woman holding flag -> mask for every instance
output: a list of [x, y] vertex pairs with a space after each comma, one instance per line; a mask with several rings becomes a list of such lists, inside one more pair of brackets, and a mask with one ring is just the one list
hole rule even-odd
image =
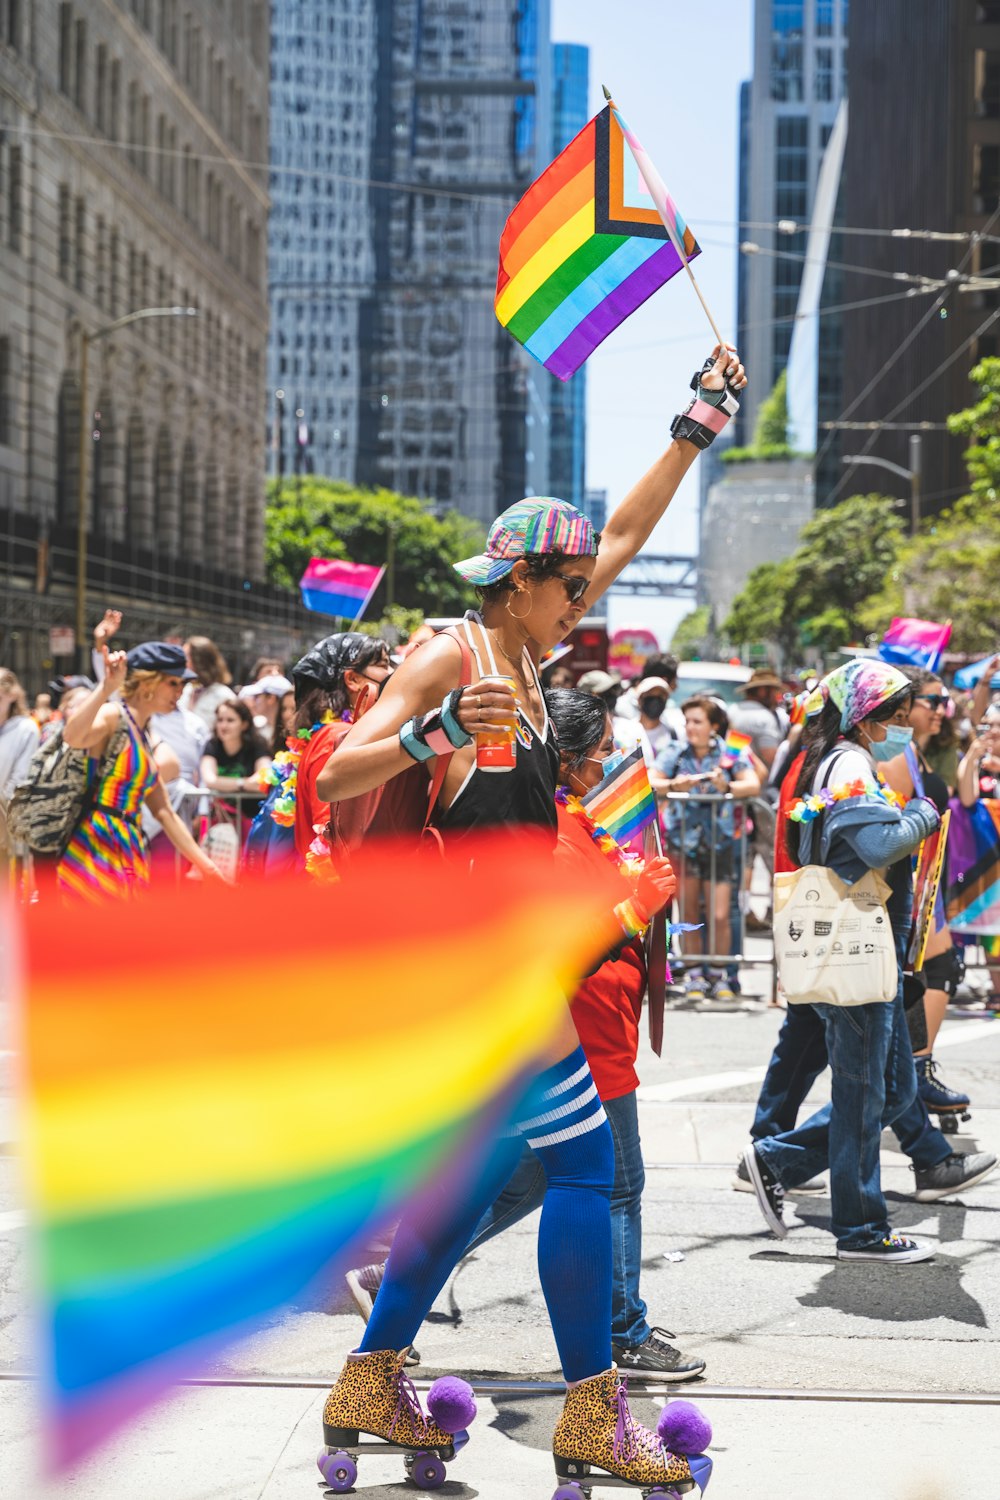
[[[332, 801], [369, 792], [414, 764], [450, 755], [437, 822], [447, 846], [476, 830], [531, 828], [556, 841], [559, 752], [537, 674], [538, 657], [566, 637], [645, 543], [697, 454], [726, 422], [746, 376], [733, 351], [719, 345], [694, 382], [697, 392], [674, 442], [613, 513], [601, 538], [586, 517], [566, 502], [540, 497], [518, 501], [493, 522], [484, 553], [455, 566], [480, 591], [481, 614], [467, 616], [462, 627], [475, 661], [472, 684], [462, 687], [459, 642], [442, 635], [402, 663], [369, 713], [353, 727], [317, 779], [317, 794]], [[590, 1464], [636, 1484], [704, 1483], [711, 1463], [677, 1450], [698, 1453], [705, 1434], [691, 1447], [665, 1414], [657, 1436], [632, 1419], [611, 1356], [611, 1194], [614, 1177], [613, 1137], [567, 1007], [563, 1024], [537, 1083], [543, 1103], [516, 1128], [538, 1156], [546, 1173], [547, 1191], [539, 1231], [539, 1272], [568, 1390], [552, 1447], [560, 1479], [588, 1472]], [[476, 1193], [463, 1203], [440, 1203], [433, 1224], [414, 1215], [401, 1223], [359, 1352], [349, 1359], [325, 1406], [324, 1423], [327, 1446], [356, 1430], [407, 1441], [399, 1422], [424, 1446], [447, 1446], [451, 1438], [406, 1401], [401, 1383], [406, 1351], [489, 1205], [509, 1178], [521, 1149], [515, 1138], [496, 1151]], [[472, 737], [511, 733], [515, 736], [514, 767], [501, 775], [478, 766]], [[698, 419], [707, 409], [712, 426]]]

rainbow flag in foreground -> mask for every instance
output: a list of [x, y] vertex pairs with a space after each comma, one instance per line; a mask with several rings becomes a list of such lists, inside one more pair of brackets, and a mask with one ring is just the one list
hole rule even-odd
[[948, 884], [945, 895], [947, 921], [954, 934], [991, 947], [988, 940], [1000, 934], [1000, 803], [994, 798], [982, 798], [971, 808], [965, 808], [957, 797], [952, 797], [949, 804], [952, 814], [949, 831], [947, 855]]
[[[393, 844], [360, 853], [343, 885], [319, 887], [296, 878], [240, 886], [154, 889], [128, 920], [114, 923], [112, 967], [107, 927], [82, 908], [38, 907], [22, 923], [24, 972], [20, 1017], [24, 1051], [22, 1116], [50, 1421], [45, 1446], [57, 1466], [72, 1462], [263, 1315], [298, 1295], [325, 1268], [440, 1176], [454, 1195], [474, 1180], [503, 1116], [517, 1104], [583, 967], [611, 939], [610, 894], [591, 873], [554, 875], [551, 850], [514, 852], [508, 839], [462, 850], [463, 860], [409, 862]], [[482, 959], [502, 939], [503, 961]], [[389, 891], [403, 893], [388, 912]]]
[[592, 819], [599, 824], [620, 844], [626, 843], [645, 828], [656, 823], [656, 800], [650, 784], [641, 748], [637, 748], [627, 756], [616, 770], [583, 798], [582, 802]]
[[898, 665], [912, 665], [931, 671], [939, 671], [942, 656], [950, 641], [952, 630], [951, 620], [942, 624], [909, 617], [894, 617], [878, 648], [878, 655], [881, 660]]
[[[496, 316], [509, 333], [558, 378], [566, 381], [613, 330], [684, 266], [674, 240], [690, 261], [701, 251], [657, 174], [616, 107], [609, 103], [574, 139], [532, 185], [513, 210], [502, 233], [495, 303]], [[657, 199], [672, 225], [674, 239], [663, 221]]]
[[305, 607], [313, 611], [335, 616], [354, 623], [362, 617], [385, 572], [385, 566], [360, 564], [338, 560], [312, 558], [299, 582]]

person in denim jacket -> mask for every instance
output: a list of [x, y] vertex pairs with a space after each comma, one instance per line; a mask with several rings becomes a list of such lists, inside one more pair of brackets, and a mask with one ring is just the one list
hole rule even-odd
[[667, 849], [678, 873], [680, 920], [690, 924], [706, 923], [704, 929], [685, 935], [684, 956], [695, 960], [685, 976], [685, 999], [694, 1004], [709, 996], [724, 1003], [733, 1000], [733, 992], [723, 972], [703, 970], [696, 960], [705, 950], [723, 955], [731, 951], [730, 909], [737, 836], [736, 812], [732, 800], [704, 801], [730, 793], [737, 798], [751, 798], [761, 790], [756, 771], [726, 754], [724, 740], [729, 726], [725, 711], [710, 698], [695, 697], [683, 704], [687, 740], [664, 746], [655, 762], [657, 789], [688, 794], [690, 801], [668, 800], [663, 821]]
[[[940, 821], [936, 807], [923, 796], [905, 800], [885, 787], [876, 767], [901, 753], [910, 737], [909, 712], [913, 689], [905, 674], [877, 660], [856, 659], [824, 678], [808, 708], [807, 749], [787, 827], [788, 851], [799, 866], [821, 863], [850, 885], [871, 869], [883, 870], [890, 889], [887, 910], [896, 943], [899, 980], [894, 1001], [847, 1007], [818, 1003], [814, 1008], [824, 1025], [832, 1075], [831, 1102], [799, 1127], [758, 1141], [744, 1152], [744, 1163], [766, 1221], [780, 1238], [789, 1232], [783, 1220], [783, 1193], [830, 1165], [831, 1226], [839, 1258], [908, 1264], [931, 1257], [934, 1247], [892, 1232], [881, 1188], [879, 1154], [882, 1129], [909, 1114], [918, 1090], [902, 1000], [902, 962], [909, 934], [912, 887], [911, 854]], [[946, 1140], [922, 1117], [920, 1152], [929, 1173], [952, 1172], [954, 1163]], [[981, 1153], [957, 1159], [957, 1185], [970, 1186], [995, 1168], [997, 1158]], [[818, 815], [813, 801], [822, 793], [826, 804]]]

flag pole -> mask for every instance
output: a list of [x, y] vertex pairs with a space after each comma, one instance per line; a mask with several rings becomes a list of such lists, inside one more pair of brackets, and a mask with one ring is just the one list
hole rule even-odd
[[692, 270], [681, 239], [677, 232], [675, 219], [669, 203], [665, 185], [641, 145], [625, 124], [606, 85], [602, 85], [604, 96], [615, 113], [622, 128], [622, 132], [666, 230], [709, 322], [718, 343], [723, 348], [728, 347], [714, 319]]

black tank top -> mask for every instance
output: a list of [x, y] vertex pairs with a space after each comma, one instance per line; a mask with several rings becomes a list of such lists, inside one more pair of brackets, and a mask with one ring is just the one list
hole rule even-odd
[[[517, 735], [515, 767], [507, 772], [483, 772], [473, 766], [450, 806], [435, 815], [434, 823], [451, 841], [465, 834], [503, 827], [514, 833], [519, 828], [528, 827], [550, 833], [554, 845], [557, 831], [557, 810], [555, 801], [560, 759], [554, 726], [546, 715], [542, 736], [521, 710]], [[467, 636], [482, 673], [482, 666], [470, 631], [465, 624]], [[480, 623], [474, 614], [465, 618]]]

